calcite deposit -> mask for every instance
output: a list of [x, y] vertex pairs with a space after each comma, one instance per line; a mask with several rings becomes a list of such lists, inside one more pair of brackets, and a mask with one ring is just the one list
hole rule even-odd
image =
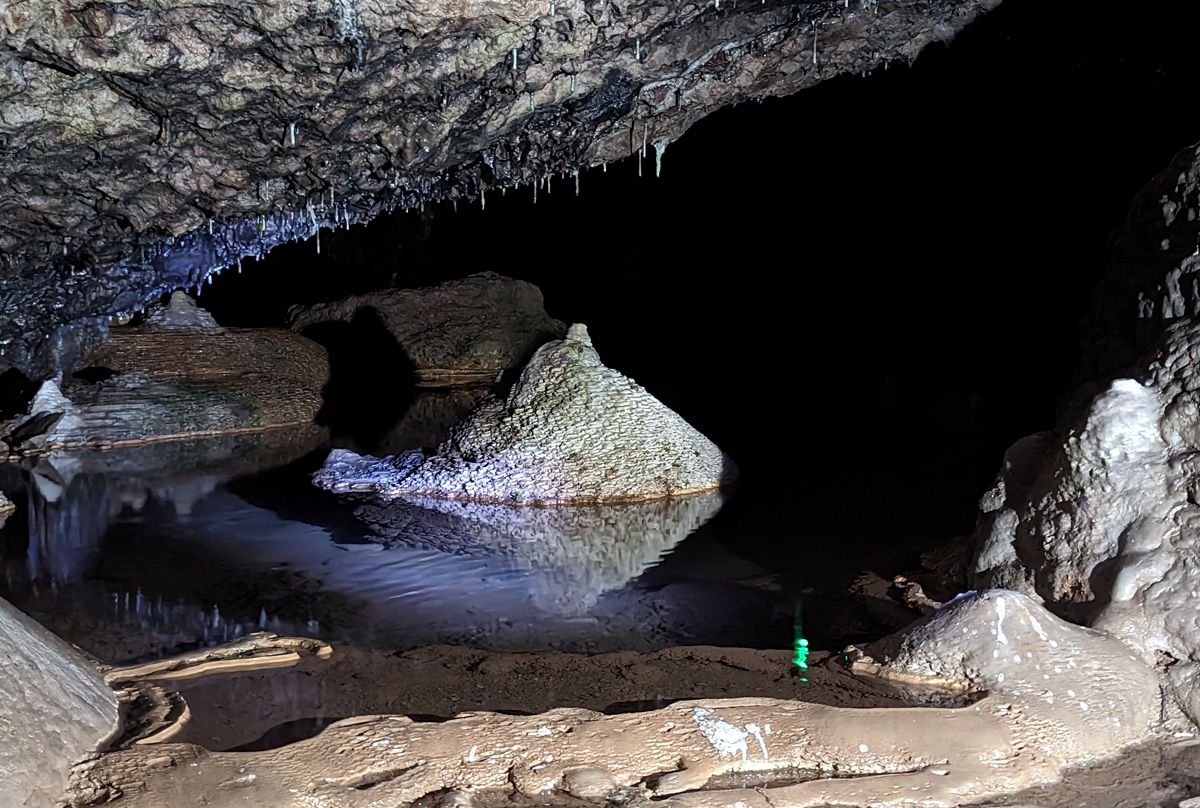
[[575, 324], [564, 339], [546, 344], [535, 353], [507, 395], [490, 394], [454, 429], [433, 456], [412, 452], [381, 459], [335, 450], [313, 480], [319, 486], [336, 492], [369, 491], [388, 498], [415, 494], [517, 504], [553, 504], [640, 500], [716, 489], [736, 476], [736, 467], [720, 449], [634, 381], [603, 365], [583, 324]]
[[[1200, 148], [1193, 147], [1177, 157], [1168, 172], [1151, 184], [1157, 217], [1149, 228], [1145, 203], [1138, 206], [1120, 243], [1124, 259], [1106, 283], [1096, 324], [1112, 323], [1111, 340], [1097, 345], [1097, 366], [1119, 367], [1119, 371], [1078, 391], [1075, 405], [1053, 430], [1024, 438], [1010, 449], [993, 488], [983, 498], [975, 542], [974, 577], [979, 586], [1005, 586], [1041, 599], [1054, 611], [1123, 638], [1147, 664], [1161, 667], [1192, 719], [1200, 718], [1200, 567], [1196, 555], [1200, 545], [1200, 323], [1196, 316], [1194, 280], [1200, 270]], [[1128, 244], [1144, 243], [1148, 234], [1157, 240], [1152, 265], [1164, 270], [1157, 287], [1147, 282], [1144, 264], [1130, 264]], [[1152, 346], [1138, 358], [1129, 359], [1142, 344]], [[1108, 313], [1128, 308], [1121, 318]]]
[[145, 325], [156, 328], [173, 329], [218, 328], [218, 324], [209, 312], [199, 307], [188, 294], [180, 290], [176, 290], [171, 294], [166, 302], [152, 305], [147, 308], [144, 317]]

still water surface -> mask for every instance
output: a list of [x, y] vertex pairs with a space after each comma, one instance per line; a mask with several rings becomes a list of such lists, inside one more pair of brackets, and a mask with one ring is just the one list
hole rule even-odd
[[4, 572], [0, 594], [69, 640], [109, 661], [142, 659], [214, 644], [257, 629], [376, 648], [401, 649], [443, 642], [493, 649], [582, 651], [649, 650], [681, 644], [764, 645], [769, 628], [784, 612], [779, 593], [760, 585], [762, 570], [724, 550], [707, 529], [728, 496], [718, 493], [664, 502], [570, 509], [477, 505], [426, 499], [391, 503], [337, 499], [312, 487], [307, 479], [325, 452], [320, 433], [278, 434], [254, 437], [226, 437], [95, 452], [58, 453], [21, 472], [26, 501], [0, 534]]

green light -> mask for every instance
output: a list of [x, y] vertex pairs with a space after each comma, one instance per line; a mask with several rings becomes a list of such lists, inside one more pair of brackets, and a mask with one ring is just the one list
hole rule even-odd
[[[793, 647], [794, 651], [793, 663], [801, 670], [808, 670], [809, 642], [803, 635], [801, 613], [801, 607], [797, 603], [794, 622], [794, 630], [795, 638]], [[805, 677], [801, 681], [808, 681]]]

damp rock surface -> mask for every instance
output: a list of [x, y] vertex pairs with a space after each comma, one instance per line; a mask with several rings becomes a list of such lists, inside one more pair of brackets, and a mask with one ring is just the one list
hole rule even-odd
[[119, 730], [118, 704], [115, 695], [105, 683], [98, 668], [81, 654], [0, 598], [0, 724], [0, 808], [48, 808], [62, 804], [70, 768], [111, 739]]
[[492, 381], [498, 372], [521, 365], [542, 343], [563, 337], [567, 326], [546, 314], [542, 292], [533, 284], [487, 272], [425, 288], [388, 290], [350, 297], [336, 302], [293, 308], [289, 315], [293, 330], [300, 331], [327, 322], [352, 322], [358, 317], [377, 316], [413, 364], [418, 382], [427, 387]]
[[364, 457], [345, 450], [335, 450], [313, 480], [318, 486], [335, 491], [371, 491], [386, 497], [416, 494], [516, 504], [553, 504], [651, 499], [715, 489], [736, 477], [736, 467], [720, 449], [635, 382], [602, 364], [584, 325], [575, 324], [563, 340], [548, 343], [535, 353], [507, 395], [490, 395], [453, 429], [434, 456], [411, 452], [384, 459]]
[[[500, 790], [518, 802], [531, 798], [554, 805], [568, 794], [587, 798], [620, 792], [631, 804], [691, 808], [726, 806], [942, 806], [976, 804], [1055, 784], [1073, 768], [1132, 750], [1162, 728], [1159, 681], [1117, 638], [1062, 622], [1032, 600], [1008, 591], [970, 593], [879, 649], [872, 679], [955, 687], [982, 696], [967, 707], [840, 708], [805, 701], [758, 697], [681, 701], [640, 712], [612, 710], [610, 716], [577, 707], [554, 707], [533, 716], [466, 711], [445, 722], [415, 721], [401, 715], [367, 715], [323, 724], [321, 733], [282, 747], [254, 745], [258, 751], [212, 751], [190, 744], [124, 749], [75, 769], [71, 787], [79, 794], [121, 793], [131, 807], [189, 804], [182, 795], [220, 794], [235, 786], [238, 800], [299, 808], [316, 798], [331, 808], [366, 808], [381, 802], [407, 806], [452, 790], [487, 801]], [[452, 691], [506, 671], [534, 674], [540, 691], [549, 671], [579, 664], [556, 654], [552, 659], [426, 649], [389, 661], [388, 666], [430, 671], [411, 680], [450, 675], [456, 683], [438, 696], [457, 707], [475, 699]], [[786, 656], [756, 662], [752, 652], [719, 652], [719, 664], [765, 671], [783, 690], [807, 683], [778, 671]], [[653, 659], [623, 653], [601, 663], [636, 664], [624, 680], [659, 674], [663, 657], [683, 654], [703, 665], [706, 651], [677, 649]], [[228, 700], [229, 682], [189, 690], [192, 697]], [[839, 674], [813, 669], [813, 680], [830, 685]], [[469, 664], [463, 673], [445, 669], [455, 656]], [[212, 745], [228, 748], [233, 736]], [[203, 733], [222, 732], [210, 723]]]

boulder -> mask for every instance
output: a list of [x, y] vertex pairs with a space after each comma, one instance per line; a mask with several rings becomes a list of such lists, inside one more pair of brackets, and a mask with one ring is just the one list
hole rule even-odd
[[332, 303], [293, 307], [288, 316], [293, 329], [300, 332], [325, 322], [350, 322], [366, 311], [374, 312], [412, 362], [418, 384], [432, 386], [493, 382], [498, 372], [521, 365], [543, 342], [563, 336], [566, 325], [545, 313], [543, 296], [536, 285], [487, 272], [425, 288], [387, 290], [349, 297]]
[[79, 652], [15, 609], [9, 602], [0, 599], [0, 781], [0, 808], [49, 808], [63, 803], [71, 767], [92, 753], [101, 750], [120, 733], [121, 722], [116, 695], [105, 683], [99, 669]]
[[507, 395], [491, 394], [454, 428], [434, 456], [415, 451], [382, 460], [336, 449], [313, 480], [320, 487], [335, 491], [370, 490], [384, 497], [419, 495], [519, 504], [558, 504], [641, 500], [713, 490], [737, 476], [734, 464], [720, 449], [635, 382], [602, 364], [584, 325], [575, 324], [564, 339], [548, 343], [535, 353]]

